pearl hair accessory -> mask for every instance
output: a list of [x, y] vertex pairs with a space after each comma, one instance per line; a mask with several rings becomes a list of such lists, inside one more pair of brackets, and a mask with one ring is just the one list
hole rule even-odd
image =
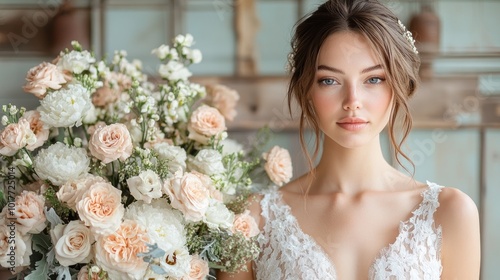
[[411, 32], [407, 30], [403, 23], [399, 20], [398, 19], [398, 23], [403, 33], [403, 35], [409, 43], [412, 48], [414, 53], [417, 54], [418, 54], [418, 51], [416, 47], [415, 46], [415, 40], [414, 40]]

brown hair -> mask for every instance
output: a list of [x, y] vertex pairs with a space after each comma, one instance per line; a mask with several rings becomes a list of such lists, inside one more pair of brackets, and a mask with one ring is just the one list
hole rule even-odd
[[[405, 31], [399, 24], [398, 18], [387, 8], [376, 0], [330, 0], [320, 6], [317, 10], [301, 19], [297, 24], [291, 44], [292, 50], [289, 60], [291, 72], [291, 78], [288, 89], [288, 106], [291, 113], [292, 109], [292, 99], [296, 100], [301, 109], [299, 129], [301, 147], [308, 159], [310, 170], [313, 170], [313, 159], [317, 158], [319, 151], [321, 132], [315, 116], [314, 108], [309, 100], [309, 91], [313, 84], [316, 71], [316, 61], [320, 48], [327, 37], [334, 33], [342, 31], [353, 31], [365, 36], [377, 56], [381, 58], [381, 64], [387, 74], [387, 80], [392, 89], [394, 99], [391, 116], [389, 122], [389, 135], [394, 151], [395, 160], [404, 168], [399, 158], [400, 154], [411, 163], [414, 169], [414, 164], [401, 148], [411, 129], [412, 121], [408, 104], [409, 97], [413, 95], [419, 82], [418, 73], [420, 65], [420, 59], [414, 48], [414, 46], [405, 35]], [[313, 130], [316, 136], [314, 153], [311, 157], [306, 147], [304, 136], [305, 125], [309, 125]], [[401, 120], [402, 134], [399, 141], [395, 135], [395, 125], [398, 118], [398, 113], [402, 113]]]

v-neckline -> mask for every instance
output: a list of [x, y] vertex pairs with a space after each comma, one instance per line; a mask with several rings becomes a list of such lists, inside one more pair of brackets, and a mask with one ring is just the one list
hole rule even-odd
[[[316, 240], [315, 238], [308, 234], [303, 231], [297, 219], [293, 214], [289, 205], [284, 201], [282, 193], [278, 190], [276, 190], [278, 203], [282, 206], [285, 211], [285, 214], [288, 216], [298, 232], [300, 234], [314, 246], [322, 255], [325, 258], [329, 261], [329, 264], [336, 276], [337, 273], [336, 266], [334, 262], [329, 255], [324, 249]], [[415, 219], [416, 215], [425, 204], [427, 201], [425, 193], [430, 190], [431, 186], [428, 181], [426, 188], [420, 192], [422, 199], [420, 203], [411, 211], [411, 216], [404, 221], [400, 221], [397, 235], [394, 241], [381, 249], [378, 253], [376, 258], [372, 262], [368, 269], [368, 274], [373, 268], [377, 261], [382, 258], [384, 254], [397, 244], [401, 240], [402, 230], [405, 225], [409, 224]]]

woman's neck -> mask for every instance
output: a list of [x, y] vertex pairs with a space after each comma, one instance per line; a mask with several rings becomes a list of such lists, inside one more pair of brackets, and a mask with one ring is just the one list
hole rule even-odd
[[323, 146], [323, 151], [321, 159], [315, 170], [314, 182], [309, 193], [317, 193], [340, 192], [348, 194], [356, 194], [364, 191], [375, 190], [385, 190], [392, 189], [396, 181], [409, 178], [392, 167], [385, 159], [382, 152], [379, 139], [376, 139], [369, 144], [356, 148], [347, 148], [340, 146], [334, 142], [326, 140]]

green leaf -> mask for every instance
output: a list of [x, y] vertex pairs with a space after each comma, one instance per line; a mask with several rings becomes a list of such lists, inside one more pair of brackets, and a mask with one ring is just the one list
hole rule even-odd
[[55, 273], [57, 273], [57, 280], [72, 280], [71, 275], [68, 267], [63, 266], [59, 266], [54, 269]]
[[54, 208], [50, 208], [48, 211], [46, 207], [44, 210], [47, 219], [50, 223], [51, 225], [51, 229], [52, 229], [57, 225], [63, 223], [62, 221], [55, 211]]
[[40, 234], [33, 235], [32, 240], [32, 245], [34, 250], [39, 252], [43, 255], [45, 255], [51, 246], [52, 246], [50, 238], [48, 235], [40, 233]]
[[45, 280], [50, 279], [48, 275], [49, 275], [49, 269], [46, 261], [44, 257], [42, 259], [36, 262], [36, 269], [30, 273], [30, 274], [25, 277], [25, 280]]

